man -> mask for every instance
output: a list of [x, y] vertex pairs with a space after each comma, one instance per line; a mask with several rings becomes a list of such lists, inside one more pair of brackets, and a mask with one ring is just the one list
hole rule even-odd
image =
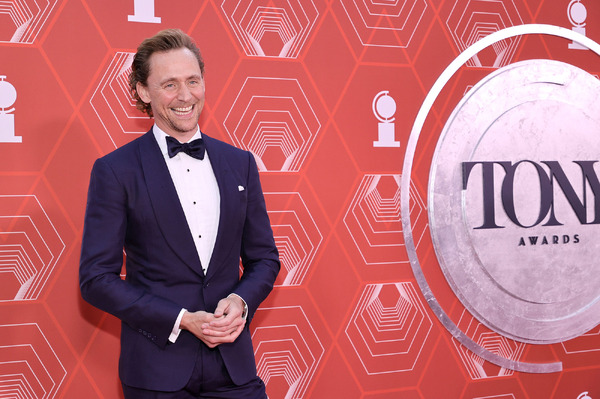
[[[164, 30], [140, 44], [133, 62], [129, 83], [140, 108], [154, 118], [155, 124], [148, 133], [96, 161], [91, 174], [84, 228], [80, 267], [80, 285], [83, 298], [91, 304], [120, 318], [122, 322], [119, 373], [126, 398], [266, 398], [264, 384], [257, 375], [249, 327], [252, 315], [271, 290], [280, 267], [278, 255], [266, 210], [257, 168], [252, 154], [209, 137], [199, 131], [198, 120], [204, 104], [204, 63], [197, 48], [189, 36], [178, 30]], [[124, 250], [126, 254], [126, 280], [120, 278]], [[240, 279], [239, 259], [244, 265]]]

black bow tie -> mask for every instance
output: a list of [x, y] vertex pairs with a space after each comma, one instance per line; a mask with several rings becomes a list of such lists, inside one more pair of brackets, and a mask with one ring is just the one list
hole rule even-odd
[[166, 138], [168, 149], [168, 155], [172, 158], [180, 152], [184, 152], [190, 156], [200, 160], [203, 160], [205, 152], [205, 145], [202, 138], [194, 140], [190, 142], [186, 143], [181, 143], [173, 137], [167, 136]]

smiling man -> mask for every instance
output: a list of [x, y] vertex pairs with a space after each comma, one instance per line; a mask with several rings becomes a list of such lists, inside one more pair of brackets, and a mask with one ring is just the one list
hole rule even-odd
[[[95, 306], [118, 317], [122, 322], [119, 371], [125, 398], [266, 398], [264, 384], [257, 375], [249, 327], [253, 314], [272, 289], [280, 267], [279, 259], [266, 209], [255, 160], [250, 153], [209, 137], [200, 131], [197, 123], [205, 101], [204, 63], [198, 49], [189, 36], [179, 30], [165, 30], [143, 42], [135, 55], [129, 85], [140, 109], [154, 118], [155, 124], [148, 133], [96, 161], [91, 174], [80, 260], [80, 285], [83, 298]], [[126, 279], [120, 277], [124, 250], [126, 254]], [[240, 258], [243, 266], [243, 276], [239, 272]]]

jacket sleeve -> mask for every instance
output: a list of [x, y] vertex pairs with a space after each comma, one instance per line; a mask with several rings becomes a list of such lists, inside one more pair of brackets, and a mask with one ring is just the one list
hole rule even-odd
[[256, 163], [252, 154], [248, 152], [248, 174], [247, 181], [248, 199], [244, 225], [242, 233], [241, 254], [243, 269], [243, 275], [234, 292], [245, 300], [248, 306], [248, 321], [250, 322], [260, 303], [265, 299], [272, 289], [280, 268], [279, 254], [274, 240], [273, 233], [267, 211]]
[[127, 191], [109, 164], [102, 158], [95, 162], [91, 175], [84, 224], [80, 262], [79, 275], [82, 297], [92, 305], [117, 317], [144, 336], [161, 347], [165, 346], [181, 307], [167, 299], [150, 294], [143, 289], [123, 280], [120, 275], [124, 259], [123, 250], [128, 221], [127, 208]]

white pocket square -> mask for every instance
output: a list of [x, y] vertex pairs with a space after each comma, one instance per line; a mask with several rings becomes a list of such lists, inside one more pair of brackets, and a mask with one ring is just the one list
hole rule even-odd
[[238, 186], [238, 191], [240, 191], [240, 192], [245, 190], [245, 188], [243, 186], [239, 185]]

